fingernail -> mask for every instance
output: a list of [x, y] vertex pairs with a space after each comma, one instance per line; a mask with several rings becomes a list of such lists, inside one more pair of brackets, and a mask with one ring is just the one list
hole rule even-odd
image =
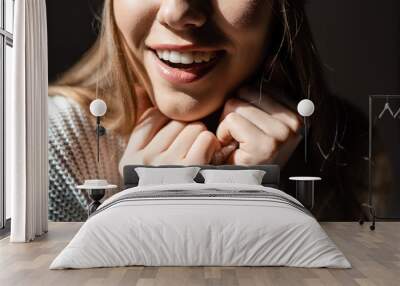
[[213, 157], [211, 161], [213, 163], [211, 164], [218, 165], [224, 163], [231, 153], [236, 150], [239, 146], [239, 143], [235, 141], [234, 141], [221, 148], [219, 151], [215, 152]]
[[230, 153], [235, 150], [239, 147], [239, 143], [236, 141], [234, 141], [225, 146], [220, 150], [223, 150], [224, 152], [225, 155], [227, 151], [228, 152]]
[[238, 148], [238, 144], [237, 142], [233, 142], [223, 147], [220, 151], [220, 152], [224, 159], [226, 159], [232, 152]]

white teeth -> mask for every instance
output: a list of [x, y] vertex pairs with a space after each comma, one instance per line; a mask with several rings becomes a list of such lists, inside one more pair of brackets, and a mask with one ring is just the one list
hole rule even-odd
[[193, 53], [183, 53], [182, 55], [181, 53], [180, 62], [183, 64], [192, 64], [194, 60], [193, 57]]
[[181, 57], [180, 53], [175, 51], [171, 51], [169, 57], [169, 61], [173, 63], [180, 63], [181, 61]]
[[204, 62], [208, 62], [212, 59], [216, 57], [216, 52], [186, 52], [182, 53], [177, 51], [161, 50], [157, 50], [156, 53], [159, 58], [173, 63], [182, 64], [192, 64], [193, 62], [198, 63]]
[[169, 61], [169, 58], [170, 52], [166, 50], [164, 51], [162, 51], [162, 59], [163, 59], [167, 61]]
[[194, 56], [194, 61], [197, 63], [201, 63], [202, 61], [202, 53], [200, 52], [196, 52]]

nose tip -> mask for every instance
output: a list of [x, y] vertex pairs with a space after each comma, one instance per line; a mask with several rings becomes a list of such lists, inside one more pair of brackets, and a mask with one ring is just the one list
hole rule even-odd
[[159, 22], [165, 26], [167, 26], [175, 30], [183, 30], [193, 28], [198, 28], [204, 25], [206, 21], [206, 15], [195, 5], [191, 3], [187, 0], [165, 0], [167, 1], [162, 1], [162, 3], [157, 16]]

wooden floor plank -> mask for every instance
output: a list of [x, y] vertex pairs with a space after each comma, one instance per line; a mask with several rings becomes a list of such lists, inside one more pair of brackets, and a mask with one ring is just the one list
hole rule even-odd
[[0, 240], [0, 286], [24, 286], [49, 285], [66, 286], [81, 285], [88, 286], [92, 285], [174, 286], [188, 285], [193, 286], [244, 286], [291, 285], [318, 286], [322, 285], [371, 286], [383, 286], [399, 285], [398, 274], [400, 270], [400, 222], [381, 222], [377, 224], [377, 229], [373, 232], [369, 230], [368, 225], [359, 226], [356, 222], [340, 222], [336, 223], [321, 223], [324, 229], [352, 263], [353, 269], [315, 269], [280, 267], [127, 267], [75, 270], [68, 270], [50, 271], [48, 267], [57, 254], [61, 251], [80, 228], [81, 223], [50, 223], [49, 233], [29, 244], [9, 243], [8, 238]]

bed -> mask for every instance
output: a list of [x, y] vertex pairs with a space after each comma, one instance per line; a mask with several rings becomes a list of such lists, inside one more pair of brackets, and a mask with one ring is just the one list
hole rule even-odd
[[[343, 254], [331, 240], [308, 210], [298, 201], [279, 189], [279, 167], [274, 165], [264, 166], [197, 166], [203, 170], [260, 170], [265, 171], [260, 185], [225, 183], [205, 183], [202, 175], [198, 173], [192, 183], [139, 185], [138, 166], [125, 166], [124, 171], [124, 190], [104, 201], [97, 210], [85, 223], [71, 241], [50, 265], [50, 269], [112, 267], [138, 265], [151, 266], [276, 266], [350, 268], [350, 264]], [[162, 168], [179, 168], [179, 166], [162, 166]]]

